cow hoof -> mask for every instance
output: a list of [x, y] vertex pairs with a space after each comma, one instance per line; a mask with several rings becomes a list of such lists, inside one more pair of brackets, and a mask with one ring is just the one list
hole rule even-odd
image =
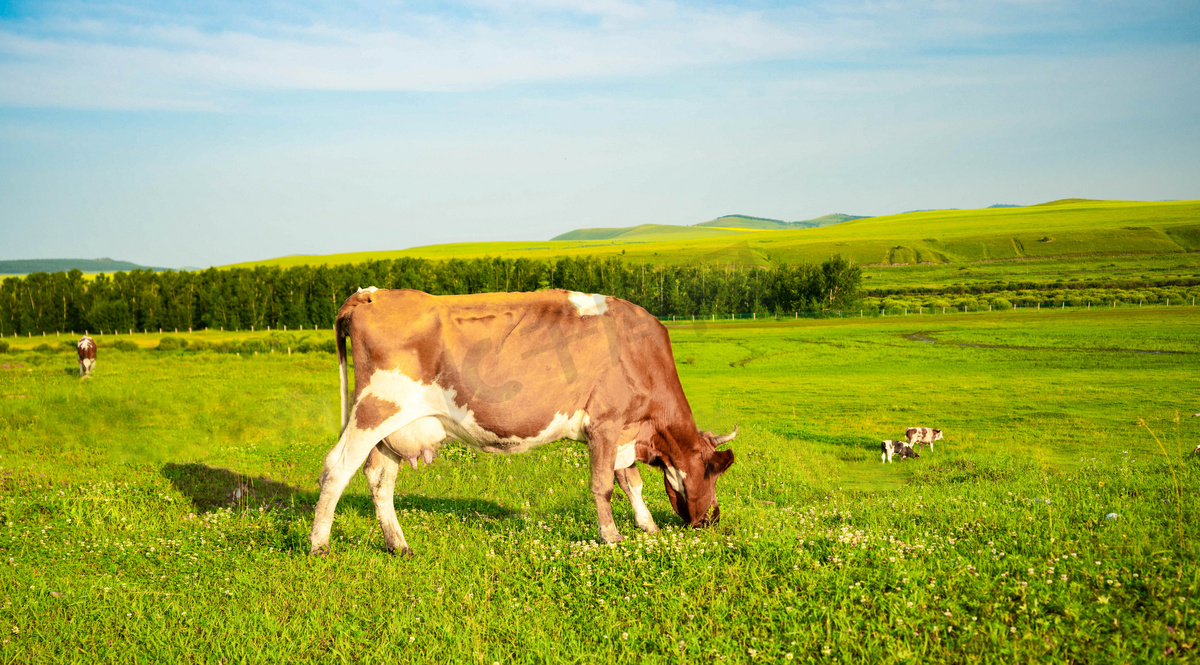
[[648, 535], [655, 535], [659, 533], [659, 530], [657, 526], [653, 524], [646, 526], [638, 525]]
[[599, 535], [601, 540], [607, 543], [616, 543], [625, 539], [619, 532], [615, 525], [610, 523], [599, 527]]

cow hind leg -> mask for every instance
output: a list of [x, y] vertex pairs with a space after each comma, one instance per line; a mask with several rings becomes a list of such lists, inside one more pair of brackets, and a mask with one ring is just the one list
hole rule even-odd
[[312, 529], [310, 536], [310, 554], [329, 554], [329, 541], [332, 522], [337, 502], [357, 470], [365, 461], [379, 440], [378, 436], [358, 429], [352, 425], [346, 428], [338, 442], [325, 458], [323, 471], [319, 481], [320, 493], [315, 511]]
[[650, 512], [644, 502], [642, 496], [643, 483], [636, 465], [632, 465], [624, 469], [616, 469], [615, 474], [616, 480], [624, 493], [629, 497], [633, 509], [636, 525], [648, 534], [658, 534], [658, 528], [655, 523]]
[[362, 468], [372, 495], [377, 517], [383, 532], [385, 547], [388, 551], [411, 557], [412, 551], [406, 541], [397, 519], [393, 500], [394, 490], [401, 458], [381, 443], [370, 452]]

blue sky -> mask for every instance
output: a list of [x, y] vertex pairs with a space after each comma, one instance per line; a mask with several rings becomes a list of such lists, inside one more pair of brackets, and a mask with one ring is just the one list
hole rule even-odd
[[154, 266], [206, 266], [285, 255], [392, 249], [442, 242], [545, 239], [574, 228], [649, 223], [692, 224], [733, 212], [798, 221], [833, 212], [874, 215], [917, 209], [1036, 203], [1063, 197], [1152, 200], [1200, 198], [1200, 2], [953, 2], [645, 2], [617, 0], [478, 0], [462, 2], [308, 2], [0, 2], [0, 259], [108, 256]]

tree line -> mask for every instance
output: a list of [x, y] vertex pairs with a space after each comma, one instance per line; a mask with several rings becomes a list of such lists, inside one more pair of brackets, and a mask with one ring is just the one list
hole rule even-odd
[[770, 267], [740, 266], [651, 266], [627, 263], [616, 257], [579, 256], [547, 260], [495, 258], [437, 261], [412, 257], [333, 266], [266, 267], [180, 271], [135, 270], [87, 278], [78, 270], [13, 277], [0, 281], [0, 333], [6, 336], [58, 332], [209, 329], [240, 330], [271, 328], [329, 328], [342, 301], [360, 287], [413, 288], [436, 295], [538, 290], [556, 288], [611, 295], [634, 302], [659, 317], [829, 312], [852, 308], [862, 298], [861, 269], [840, 255], [818, 265], [799, 264]]

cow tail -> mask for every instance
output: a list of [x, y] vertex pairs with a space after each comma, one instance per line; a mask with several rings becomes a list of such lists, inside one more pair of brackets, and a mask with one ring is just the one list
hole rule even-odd
[[334, 327], [339, 366], [341, 413], [341, 429], [343, 433], [348, 424], [350, 415], [348, 374], [347, 368], [346, 338], [350, 333], [351, 320], [355, 308], [359, 305], [372, 302], [373, 293], [378, 290], [373, 286], [366, 289], [361, 288], [347, 299], [337, 313]]
[[335, 328], [335, 334], [339, 368], [341, 420], [341, 431], [344, 432], [349, 420], [348, 377], [347, 364], [346, 341], [350, 320], [351, 308], [343, 308], [336, 319]]

